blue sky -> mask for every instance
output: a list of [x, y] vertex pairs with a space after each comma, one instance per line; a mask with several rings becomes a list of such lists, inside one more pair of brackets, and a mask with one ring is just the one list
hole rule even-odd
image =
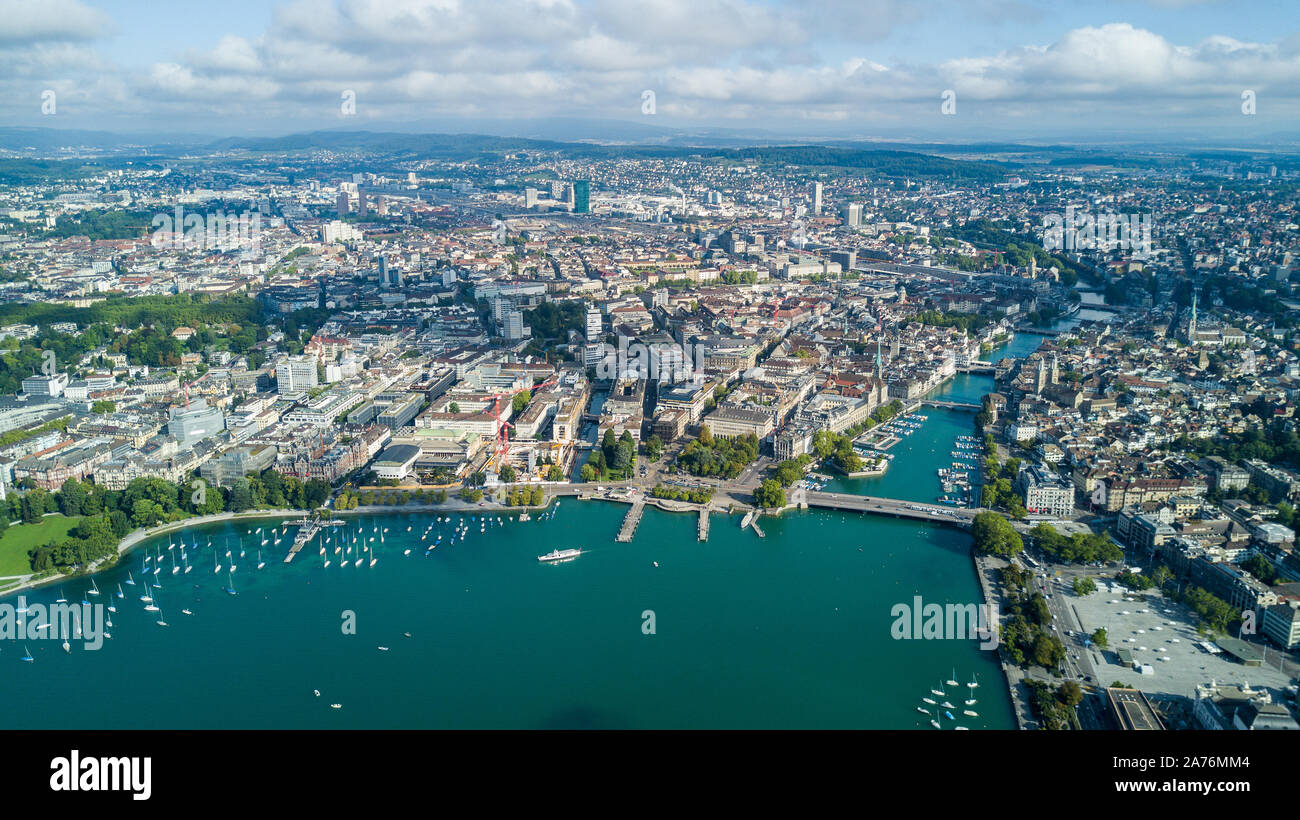
[[[557, 117], [628, 121], [652, 126], [754, 130], [781, 135], [971, 140], [991, 138], [1067, 141], [1172, 137], [1231, 142], [1295, 140], [1300, 122], [1300, 12], [1291, 3], [1202, 0], [1100, 0], [1084, 3], [1007, 0], [810, 0], [798, 3], [733, 0], [309, 0], [158, 4], [125, 0], [0, 0], [6, 30], [0, 30], [0, 120], [8, 124], [127, 131], [187, 131], [212, 134], [278, 134], [317, 128], [415, 128], [443, 123]], [[1255, 92], [1256, 114], [1242, 114], [1241, 93]], [[41, 113], [42, 92], [55, 92], [55, 113]], [[943, 92], [954, 92], [955, 114], [941, 113]], [[654, 114], [643, 113], [645, 90], [655, 92]], [[355, 114], [341, 109], [347, 91], [355, 97]]]

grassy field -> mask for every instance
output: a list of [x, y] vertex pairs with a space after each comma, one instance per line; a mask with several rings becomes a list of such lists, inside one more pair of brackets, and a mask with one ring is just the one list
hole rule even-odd
[[79, 521], [80, 517], [66, 517], [62, 515], [49, 515], [36, 524], [15, 524], [5, 529], [0, 539], [0, 576], [27, 574], [31, 572], [27, 550], [53, 541], [57, 542], [66, 538], [67, 534]]

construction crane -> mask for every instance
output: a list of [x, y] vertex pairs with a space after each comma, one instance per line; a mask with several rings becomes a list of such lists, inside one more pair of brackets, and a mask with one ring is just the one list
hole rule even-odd
[[511, 399], [520, 393], [538, 391], [552, 386], [558, 382], [558, 375], [554, 375], [546, 380], [534, 386], [496, 393], [489, 397], [494, 401], [489, 411], [497, 422], [497, 430], [494, 436], [493, 451], [485, 466], [489, 469], [508, 463], [509, 447], [508, 429], [516, 426], [501, 417], [502, 399]]

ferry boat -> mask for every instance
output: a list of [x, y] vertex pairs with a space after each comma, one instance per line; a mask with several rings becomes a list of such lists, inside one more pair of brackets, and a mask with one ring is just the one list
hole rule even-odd
[[538, 562], [557, 562], [575, 558], [581, 554], [581, 549], [573, 548], [575, 549], [556, 550], [538, 557]]

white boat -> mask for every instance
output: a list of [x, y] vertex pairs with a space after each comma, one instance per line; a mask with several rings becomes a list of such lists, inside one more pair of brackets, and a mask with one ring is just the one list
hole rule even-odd
[[966, 716], [974, 717], [978, 717], [978, 713], [973, 710], [967, 709], [962, 712]]
[[937, 705], [936, 701], [931, 698], [927, 697], [922, 697], [923, 702], [933, 705]]
[[383, 646], [379, 646], [376, 648], [380, 651], [389, 651], [389, 647]]
[[935, 713], [935, 717], [931, 718], [930, 722], [933, 727], [937, 729], [942, 728], [937, 718], [937, 710]]
[[575, 548], [562, 550], [558, 549], [544, 555], [538, 556], [538, 562], [549, 562], [553, 563], [572, 559], [578, 557], [581, 553], [581, 549]]
[[[265, 562], [261, 560], [260, 552], [260, 548], [258, 551], [258, 558], [257, 569], [261, 569], [265, 566]], [[241, 554], [242, 556], [242, 551]]]
[[965, 705], [969, 706], [973, 705], [977, 702], [975, 698], [970, 698], [965, 700]]
[[333, 703], [335, 704], [331, 704], [331, 708], [336, 709], [341, 709], [342, 705], [338, 703]]
[[953, 726], [954, 730], [968, 730], [968, 727], [962, 726]]
[[87, 594], [96, 596], [100, 595], [100, 591], [97, 587], [93, 578], [92, 579], [92, 589], [87, 591]]
[[193, 614], [191, 610], [187, 609], [182, 609], [182, 613], [186, 615], [191, 615]]
[[967, 683], [967, 686], [971, 689], [977, 688], [979, 685], [977, 681], [977, 676], [973, 675], [971, 682]]
[[930, 714], [928, 710], [926, 708], [917, 706], [917, 711], [928, 716]]
[[955, 708], [949, 701], [945, 700], [938, 704], [946, 709], [951, 709]]
[[954, 668], [952, 677], [946, 681], [946, 685], [955, 687], [959, 685], [955, 678], [956, 678], [955, 674], [955, 670]]

